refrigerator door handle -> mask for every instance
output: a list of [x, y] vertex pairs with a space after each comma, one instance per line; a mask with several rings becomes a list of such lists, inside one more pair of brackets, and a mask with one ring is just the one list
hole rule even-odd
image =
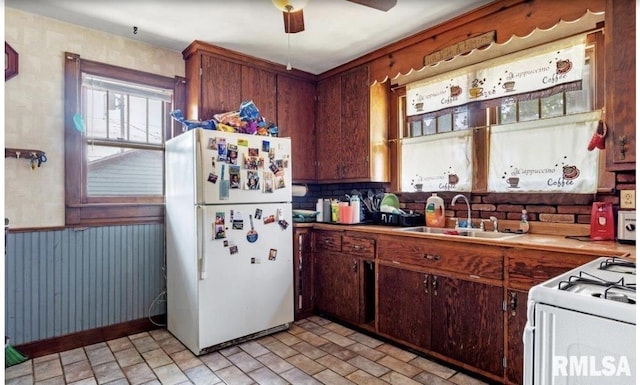
[[205, 249], [206, 236], [205, 211], [204, 207], [201, 205], [197, 205], [197, 220], [201, 227], [201, 233], [199, 238], [201, 242], [198, 242], [198, 254], [200, 257], [200, 280], [203, 280], [207, 278], [206, 266]]

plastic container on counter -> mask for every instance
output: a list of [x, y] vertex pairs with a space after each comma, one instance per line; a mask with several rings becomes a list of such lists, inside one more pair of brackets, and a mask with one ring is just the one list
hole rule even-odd
[[445, 217], [445, 211], [444, 200], [435, 193], [433, 193], [432, 196], [427, 199], [425, 210], [426, 226], [431, 227], [441, 228], [445, 227], [446, 218]]

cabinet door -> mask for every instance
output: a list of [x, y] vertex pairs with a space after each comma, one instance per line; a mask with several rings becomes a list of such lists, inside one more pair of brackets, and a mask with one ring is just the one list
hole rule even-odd
[[430, 349], [431, 342], [430, 323], [431, 316], [430, 307], [429, 278], [427, 274], [379, 264], [378, 269], [378, 332], [425, 349]]
[[341, 174], [343, 179], [369, 179], [369, 149], [370, 132], [369, 121], [369, 75], [368, 66], [362, 66], [341, 75], [342, 112], [341, 117], [341, 138], [343, 149], [341, 153]]
[[295, 319], [300, 319], [311, 315], [313, 310], [313, 261], [311, 247], [311, 229], [307, 228], [299, 228], [294, 231], [294, 275], [294, 311]]
[[605, 37], [605, 66], [606, 92], [605, 96], [606, 120], [609, 131], [606, 138], [606, 164], [609, 171], [636, 170], [636, 87], [631, 85], [636, 84], [636, 53], [635, 49], [636, 11], [636, 2], [611, 0], [606, 2], [605, 17], [606, 32]]
[[214, 114], [231, 111], [237, 111], [241, 102], [241, 89], [240, 85], [242, 81], [242, 65], [217, 58], [203, 53], [201, 63], [202, 68], [200, 96], [200, 106], [198, 115], [198, 119], [203, 120], [207, 120], [212, 118]]
[[278, 105], [277, 120], [279, 136], [292, 138], [292, 177], [294, 181], [313, 181], [316, 177], [316, 152], [314, 131], [315, 123], [315, 85], [308, 81], [292, 78], [287, 76], [277, 75], [277, 101]]
[[503, 300], [503, 287], [489, 285], [481, 283], [434, 275], [431, 284], [431, 303], [432, 325], [431, 333], [432, 343], [432, 350], [469, 365], [499, 376], [503, 375], [502, 361], [503, 357], [504, 326], [502, 306]]
[[359, 324], [359, 302], [360, 296], [358, 284], [358, 278], [359, 262], [358, 258], [348, 257], [335, 252], [324, 252], [315, 254], [314, 263], [314, 283], [316, 296], [315, 301], [316, 309], [321, 312], [325, 312], [348, 322], [355, 324]]
[[526, 325], [527, 317], [527, 304], [528, 296], [527, 292], [521, 291], [509, 290], [507, 300], [507, 310], [508, 314], [507, 329], [508, 346], [507, 357], [506, 377], [511, 383], [518, 384], [523, 384], [523, 358], [524, 352], [523, 337], [524, 329]]
[[[242, 66], [242, 86], [241, 95], [242, 101], [247, 101], [252, 100], [262, 116], [269, 122], [276, 122], [276, 74], [259, 69], [246, 66]], [[234, 109], [238, 111], [239, 105]]]
[[341, 122], [342, 107], [341, 94], [341, 84], [340, 75], [318, 82], [317, 89], [318, 100], [316, 112], [316, 136], [317, 140], [316, 145], [318, 165], [317, 170], [317, 178], [321, 181], [341, 180], [341, 159], [342, 155]]

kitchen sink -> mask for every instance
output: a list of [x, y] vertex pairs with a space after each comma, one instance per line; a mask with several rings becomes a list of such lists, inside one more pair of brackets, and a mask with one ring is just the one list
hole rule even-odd
[[508, 239], [520, 236], [521, 234], [508, 233], [484, 231], [477, 229], [468, 230], [466, 229], [436, 228], [424, 226], [417, 226], [415, 227], [399, 228], [395, 231], [420, 233], [429, 234], [435, 234], [451, 236], [460, 236], [472, 238], [495, 239]]

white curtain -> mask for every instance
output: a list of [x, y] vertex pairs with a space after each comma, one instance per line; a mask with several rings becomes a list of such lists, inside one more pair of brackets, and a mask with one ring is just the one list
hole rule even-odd
[[488, 190], [492, 192], [534, 192], [593, 193], [597, 192], [598, 168], [598, 150], [588, 151], [587, 147], [597, 127], [601, 112], [597, 111], [582, 114], [525, 122], [494, 126], [490, 127], [490, 149], [488, 183]]
[[402, 139], [402, 191], [416, 191], [416, 184], [422, 184], [422, 191], [471, 191], [473, 166], [472, 161], [472, 130], [454, 132], [407, 139]]

